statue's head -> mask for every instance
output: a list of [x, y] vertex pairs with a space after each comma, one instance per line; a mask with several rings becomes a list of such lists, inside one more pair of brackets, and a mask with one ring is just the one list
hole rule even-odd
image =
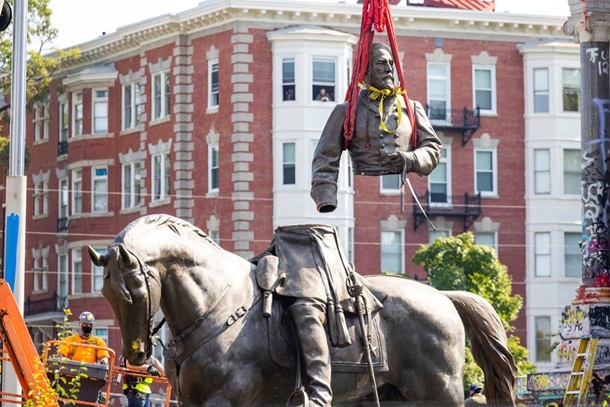
[[391, 50], [386, 44], [376, 42], [372, 44], [369, 62], [365, 78], [366, 83], [379, 89], [390, 89], [394, 88], [394, 61]]

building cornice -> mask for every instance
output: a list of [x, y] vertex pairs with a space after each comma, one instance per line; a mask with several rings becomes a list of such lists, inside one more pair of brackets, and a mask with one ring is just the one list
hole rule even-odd
[[[154, 41], [171, 40], [180, 35], [187, 35], [237, 22], [263, 23], [276, 26], [317, 25], [358, 34], [360, 29], [362, 5], [353, 4], [287, 0], [280, 1], [262, 0], [206, 0], [196, 7], [177, 14], [168, 14], [120, 27], [114, 32], [76, 46], [80, 49], [80, 57], [68, 64], [65, 69], [70, 69], [93, 62], [114, 59], [127, 53], [137, 51], [141, 45]], [[438, 36], [465, 35], [482, 38], [498, 36], [510, 38], [517, 42], [541, 38], [552, 38], [565, 37], [562, 28], [566, 19], [557, 17], [488, 12], [408, 6], [394, 6], [391, 10], [397, 35], [423, 35]]]

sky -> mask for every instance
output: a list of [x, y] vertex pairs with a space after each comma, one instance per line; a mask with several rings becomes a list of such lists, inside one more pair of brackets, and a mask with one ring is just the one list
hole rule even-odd
[[[114, 32], [119, 27], [168, 13], [178, 13], [196, 7], [201, 0], [106, 0], [102, 1], [86, 0], [50, 0], [50, 6], [53, 11], [52, 23], [59, 31], [59, 35], [53, 44], [59, 48], [63, 48], [95, 39], [104, 33]], [[569, 16], [568, 0], [496, 0], [496, 12], [508, 12], [518, 14], [526, 14], [547, 15], [563, 17]], [[273, 0], [280, 2], [284, 0]]]

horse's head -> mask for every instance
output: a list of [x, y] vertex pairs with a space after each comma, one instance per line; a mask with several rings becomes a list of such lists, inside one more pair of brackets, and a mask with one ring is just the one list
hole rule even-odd
[[102, 293], [109, 302], [119, 323], [123, 342], [122, 347], [122, 355], [133, 365], [142, 365], [152, 350], [150, 337], [152, 329], [153, 317], [159, 307], [161, 292], [161, 287], [159, 277], [156, 271], [141, 261], [136, 255], [132, 253], [122, 244], [111, 246], [106, 254], [100, 254], [91, 247], [88, 248], [89, 254], [94, 264], [104, 268], [103, 284]]

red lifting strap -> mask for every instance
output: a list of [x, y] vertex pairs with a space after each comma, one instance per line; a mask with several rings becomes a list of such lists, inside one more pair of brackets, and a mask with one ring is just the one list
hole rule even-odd
[[405, 91], [404, 98], [408, 116], [412, 126], [412, 140], [413, 150], [417, 145], [417, 127], [412, 107], [407, 96], [396, 38], [393, 25], [393, 21], [387, 0], [363, 0], [363, 6], [361, 28], [361, 32], [353, 64], [353, 69], [351, 81], [345, 99], [348, 103], [344, 124], [344, 149], [347, 149], [350, 141], [353, 137], [356, 107], [360, 89], [358, 84], [362, 83], [368, 66], [370, 53], [373, 42], [375, 31], [382, 32], [387, 28], [389, 41], [392, 52], [400, 86]]

